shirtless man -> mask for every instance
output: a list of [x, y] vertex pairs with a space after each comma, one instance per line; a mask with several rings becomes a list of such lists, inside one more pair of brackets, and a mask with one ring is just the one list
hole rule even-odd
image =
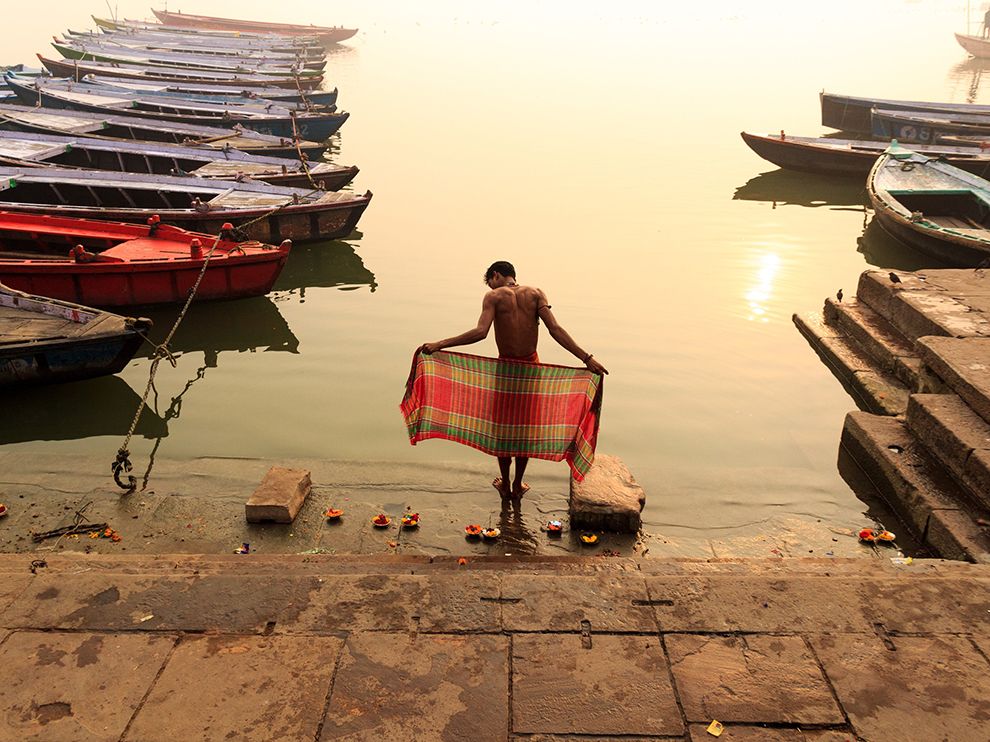
[[[481, 316], [476, 327], [456, 336], [420, 346], [419, 351], [429, 354], [450, 347], [473, 344], [486, 338], [494, 322], [495, 336], [500, 358], [538, 362], [537, 347], [539, 335], [539, 319], [543, 320], [552, 338], [559, 344], [583, 362], [590, 371], [599, 374], [608, 374], [606, 368], [589, 353], [584, 351], [557, 321], [542, 289], [517, 284], [514, 266], [506, 261], [499, 261], [492, 264], [485, 273], [484, 282], [491, 290], [484, 296]], [[503, 498], [519, 499], [530, 487], [522, 481], [529, 458], [516, 456], [515, 477], [510, 479], [511, 457], [498, 457], [501, 476], [492, 482]]]

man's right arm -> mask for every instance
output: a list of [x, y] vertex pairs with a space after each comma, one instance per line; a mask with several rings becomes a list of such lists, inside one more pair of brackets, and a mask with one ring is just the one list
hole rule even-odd
[[482, 312], [476, 327], [456, 336], [432, 343], [425, 343], [417, 350], [430, 354], [445, 348], [473, 344], [486, 338], [494, 321], [496, 298], [494, 291], [490, 291], [484, 298]]

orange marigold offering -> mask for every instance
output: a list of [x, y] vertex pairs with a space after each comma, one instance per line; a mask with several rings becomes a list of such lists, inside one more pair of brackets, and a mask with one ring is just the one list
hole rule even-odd
[[390, 518], [384, 513], [380, 513], [372, 519], [372, 524], [376, 527], [383, 528], [389, 526], [391, 522]]
[[874, 529], [868, 528], [864, 528], [859, 532], [858, 536], [861, 541], [867, 542], [871, 543], [876, 541], [878, 534]]
[[465, 527], [465, 532], [467, 537], [477, 537], [481, 535], [482, 531], [482, 527], [477, 524], [470, 524]]
[[500, 535], [500, 529], [494, 527], [490, 527], [483, 530], [482, 533], [483, 537], [487, 539], [497, 539]]
[[419, 523], [420, 517], [418, 513], [407, 513], [402, 516], [401, 522], [404, 527], [408, 528], [412, 528], [417, 527]]
[[331, 520], [340, 518], [344, 514], [344, 510], [338, 509], [328, 508], [324, 513], [324, 517]]
[[597, 543], [599, 539], [598, 535], [593, 533], [582, 533], [580, 537], [581, 542], [587, 545], [592, 545]]

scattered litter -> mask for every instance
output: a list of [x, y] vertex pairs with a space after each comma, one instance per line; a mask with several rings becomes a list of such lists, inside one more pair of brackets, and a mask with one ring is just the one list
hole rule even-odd
[[139, 619], [139, 622], [146, 622], [154, 618], [154, 614], [147, 614]]
[[893, 565], [911, 565], [913, 562], [913, 557], [892, 557], [891, 561]]
[[394, 541], [390, 541], [386, 544], [391, 548], [397, 548], [398, 543]]
[[891, 543], [895, 541], [896, 535], [890, 531], [884, 530], [880, 530], [869, 528], [864, 528], [858, 532], [858, 538], [862, 541], [868, 543], [874, 543], [878, 542], [887, 543]]
[[724, 725], [717, 720], [713, 720], [710, 725], [706, 728], [706, 732], [710, 735], [716, 737], [720, 737], [724, 730]]
[[238, 554], [246, 554], [250, 553], [250, 546], [248, 542], [243, 542], [242, 545], [234, 550], [233, 553]]

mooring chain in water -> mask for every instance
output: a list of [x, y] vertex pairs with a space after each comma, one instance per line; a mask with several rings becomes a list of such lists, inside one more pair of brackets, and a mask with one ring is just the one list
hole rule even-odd
[[[137, 478], [130, 474], [133, 466], [129, 458], [129, 445], [154, 384], [154, 380], [160, 361], [166, 358], [174, 368], [177, 362], [169, 349], [169, 344], [190, 307], [208, 267], [210, 261], [218, 245], [225, 235], [225, 230], [221, 230], [215, 239], [213, 244], [205, 256], [203, 265], [197, 278], [190, 290], [185, 303], [176, 320], [161, 344], [155, 344], [142, 333], [142, 337], [154, 347], [154, 351], [147, 385], [125, 438], [117, 453], [115, 460], [111, 463], [111, 469], [115, 483], [128, 494], [134, 492], [137, 486]], [[265, 213], [241, 225], [237, 230], [242, 230], [277, 213], [297, 201], [296, 196]], [[127, 483], [121, 481], [121, 475], [127, 473]], [[305, 195], [314, 195], [319, 189]], [[147, 487], [147, 476], [143, 485]]]

